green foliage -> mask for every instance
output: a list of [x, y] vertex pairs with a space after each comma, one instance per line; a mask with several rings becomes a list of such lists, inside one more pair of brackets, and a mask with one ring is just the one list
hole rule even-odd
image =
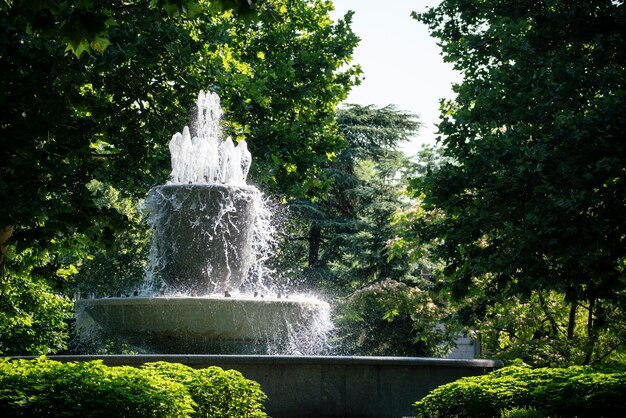
[[[425, 272], [432, 272], [437, 271], [443, 266], [433, 257], [431, 253], [436, 240], [427, 240], [416, 237], [416, 229], [419, 223], [430, 223], [436, 221], [438, 214], [436, 210], [426, 210], [422, 204], [425, 195], [416, 193], [409, 185], [406, 191], [407, 198], [411, 197], [410, 203], [397, 207], [393, 215], [392, 224], [396, 235], [388, 242], [387, 249], [390, 258], [403, 258], [419, 266]], [[415, 183], [416, 179], [435, 172], [444, 161], [441, 149], [430, 145], [425, 145], [418, 152], [415, 158], [415, 167], [411, 183]]]
[[157, 374], [135, 369], [131, 367], [118, 367], [110, 368], [103, 365], [101, 361], [87, 362], [61, 363], [41, 358], [33, 361], [23, 360], [3, 360], [0, 364], [0, 402], [3, 412], [13, 417], [52, 416], [126, 417], [131, 416], [160, 417], [171, 417], [190, 416], [193, 411], [193, 401], [184, 385], [161, 377]]
[[[497, 303], [487, 304], [480, 295], [455, 305], [458, 313], [465, 321], [474, 323], [476, 331], [480, 334], [482, 355], [487, 358], [494, 358], [508, 361], [521, 358], [525, 363], [538, 367], [571, 365], [584, 363], [585, 354], [585, 346], [587, 334], [586, 323], [589, 316], [589, 306], [584, 304], [576, 305], [569, 304], [562, 293], [554, 291], [533, 291], [529, 297], [510, 297], [498, 299]], [[623, 342], [626, 338], [624, 326], [624, 311], [615, 304], [608, 302], [605, 306], [607, 316], [614, 324], [609, 328], [600, 330], [596, 344], [597, 357], [592, 358], [594, 362], [623, 362]], [[476, 312], [481, 305], [485, 311]]]
[[558, 291], [574, 311], [585, 304], [590, 314], [584, 320], [585, 338], [576, 340], [571, 332], [567, 340], [584, 351], [583, 364], [604, 358], [607, 352], [598, 350], [601, 333], [619, 326], [621, 319], [608, 314], [623, 311], [626, 288], [624, 240], [626, 233], [626, 192], [623, 168], [626, 164], [626, 148], [622, 139], [626, 125], [623, 81], [626, 76], [624, 30], [626, 11], [625, 3], [601, 0], [551, 1], [490, 0], [478, 2], [444, 0], [440, 5], [414, 17], [426, 24], [442, 46], [444, 57], [464, 75], [463, 82], [455, 86], [456, 100], [442, 103], [442, 120], [439, 127], [445, 160], [439, 169], [413, 182], [415, 197], [421, 197], [425, 216], [414, 220], [414, 227], [406, 231], [405, 240], [434, 243], [433, 256], [445, 263], [445, 284], [457, 298], [475, 300], [474, 314], [479, 319], [490, 305], [513, 303], [513, 298], [528, 299], [533, 292]]
[[500, 417], [503, 418], [544, 418], [544, 415], [533, 408], [528, 408], [522, 407], [524, 408], [514, 408], [507, 410], [503, 411]]
[[[417, 417], [470, 417], [474, 418], [508, 416], [593, 417], [622, 417], [626, 411], [623, 400], [626, 395], [626, 372], [622, 370], [596, 369], [589, 366], [575, 366], [567, 368], [545, 368], [535, 369], [519, 366], [509, 366], [486, 375], [463, 378], [456, 381], [439, 387], [415, 404]], [[526, 413], [519, 411], [511, 415], [514, 408], [526, 409]]]
[[122, 8], [135, 8], [148, 12], [148, 7], [165, 10], [169, 16], [180, 15], [186, 15], [192, 17], [203, 10], [218, 13], [228, 10], [235, 11], [240, 16], [246, 18], [253, 17], [253, 1], [223, 0], [197, 1], [193, 0], [153, 0], [142, 2], [127, 2], [121, 6], [118, 2], [85, 0], [78, 1], [18, 1], [5, 1], [2, 7], [9, 11], [10, 18], [7, 23], [17, 28], [30, 36], [37, 36], [57, 40], [66, 46], [66, 51], [71, 51], [76, 57], [80, 57], [83, 53], [97, 52], [102, 54], [111, 42], [110, 27], [120, 24], [115, 12]]
[[77, 273], [71, 277], [71, 289], [76, 293], [87, 295], [92, 294], [100, 297], [129, 295], [140, 288], [145, 279], [145, 267], [148, 259], [149, 241], [147, 226], [135, 200], [124, 196], [111, 186], [93, 179], [87, 186], [92, 192], [94, 196], [94, 201], [97, 206], [118, 212], [128, 220], [126, 228], [116, 233], [106, 247], [93, 245], [88, 249], [89, 256], [69, 258], [72, 262], [81, 263]]
[[337, 328], [337, 343], [339, 351], [353, 355], [367, 355], [434, 356], [446, 354], [451, 347], [451, 341], [456, 335], [451, 327], [440, 327], [447, 314], [446, 308], [435, 303], [427, 289], [423, 290], [414, 285], [409, 285], [391, 280], [386, 280], [358, 290], [339, 302], [335, 308], [336, 314], [335, 324]]
[[399, 111], [392, 106], [378, 109], [372, 106], [351, 105], [337, 111], [337, 122], [346, 147], [324, 166], [324, 175], [333, 180], [331, 191], [312, 200], [295, 200], [290, 203], [292, 221], [286, 243], [284, 259], [290, 264], [302, 267], [301, 276], [318, 291], [325, 291], [332, 295], [345, 295], [361, 287], [390, 278], [398, 280], [411, 274], [414, 268], [402, 257], [389, 259], [386, 248], [388, 242], [394, 234], [390, 218], [398, 208], [408, 205], [402, 194], [406, 176], [413, 171], [413, 162], [395, 148], [418, 130], [419, 124], [413, 115]]
[[398, 210], [409, 208], [411, 203], [404, 194], [408, 176], [421, 174], [426, 168], [436, 164], [436, 151], [424, 150], [419, 161], [411, 160], [395, 148], [415, 134], [420, 125], [415, 116], [390, 106], [379, 108], [369, 106], [349, 105], [337, 111], [337, 124], [347, 146], [325, 168], [325, 172], [334, 182], [329, 194], [311, 201], [297, 200], [290, 203], [292, 217], [287, 238], [280, 255], [288, 264], [278, 269], [294, 271], [304, 285], [335, 299], [336, 348], [345, 354], [362, 355], [441, 355], [452, 337], [453, 326], [446, 329], [436, 327], [448, 313], [443, 299], [429, 294], [430, 283], [420, 278], [420, 269], [426, 267], [403, 251], [390, 252], [390, 245], [398, 231], [393, 219]]
[[330, 182], [323, 169], [332, 157], [343, 146], [343, 140], [337, 131], [335, 110], [338, 104], [346, 97], [352, 85], [359, 82], [360, 68], [348, 66], [359, 38], [350, 30], [351, 13], [335, 23], [328, 17], [333, 3], [323, 0], [304, 2], [290, 2], [282, 0], [272, 0], [258, 4], [257, 10], [263, 21], [246, 24], [239, 21], [232, 22], [226, 38], [231, 40], [220, 52], [227, 56], [231, 55], [242, 63], [237, 72], [218, 79], [228, 120], [232, 121], [230, 133], [237, 138], [246, 137], [254, 159], [251, 174], [269, 193], [310, 199], [329, 189]]
[[[165, 182], [169, 173], [168, 140], [184, 126], [199, 89], [212, 89], [220, 94], [227, 118], [226, 132], [238, 140], [246, 138], [254, 157], [252, 178], [270, 192], [309, 197], [328, 187], [329, 181], [319, 170], [341, 143], [334, 120], [335, 108], [358, 78], [359, 69], [347, 65], [358, 40], [349, 28], [350, 16], [335, 23], [329, 19], [330, 2], [319, 1], [291, 3], [284, 0], [267, 0], [255, 10], [260, 20], [242, 21], [232, 9], [246, 8], [249, 2], [192, 2], [186, 1], [132, 2], [10, 2], [0, 8], [0, 114], [0, 158], [3, 174], [0, 180], [0, 197], [11, 204], [0, 206], [1, 249], [7, 249], [8, 258], [0, 257], [0, 268], [7, 284], [29, 279], [48, 292], [69, 294], [75, 290], [109, 294], [130, 290], [138, 281], [146, 239], [135, 215], [141, 199], [150, 187]], [[70, 19], [70, 27], [85, 27], [70, 44], [77, 56], [65, 50], [75, 35], [57, 33], [58, 23]], [[92, 54], [79, 52], [97, 38], [102, 51]], [[23, 302], [18, 310], [32, 312], [40, 308]], [[180, 16], [192, 3], [207, 6]], [[99, 16], [106, 15], [115, 22], [96, 24]], [[1, 302], [1, 306], [19, 306], [14, 302]], [[44, 26], [28, 29], [33, 22]]]
[[73, 304], [69, 299], [52, 291], [45, 284], [37, 283], [15, 276], [2, 282], [2, 296], [0, 300], [0, 352], [6, 355], [25, 354], [37, 355], [57, 352], [67, 348], [67, 342], [69, 334], [68, 322], [71, 318], [73, 313]]
[[126, 366], [118, 367], [106, 367], [101, 361], [61, 363], [41, 358], [34, 360], [0, 360], [0, 403], [3, 413], [17, 417], [52, 416], [127, 417], [131, 416], [152, 417], [266, 417], [261, 403], [265, 398], [257, 383], [246, 379], [239, 373], [233, 370], [225, 371], [217, 367], [196, 370], [179, 364], [149, 363], [138, 369]]
[[50, 259], [55, 257], [50, 253], [45, 251], [40, 253], [32, 249], [25, 251], [18, 255], [14, 254], [14, 250], [11, 246], [6, 254], [9, 259], [8, 266], [0, 266], [0, 353], [7, 355], [25, 354], [36, 355], [54, 353], [67, 348], [67, 341], [69, 334], [68, 322], [73, 312], [73, 305], [71, 301], [56, 290], [41, 275], [49, 272]]
[[145, 364], [144, 369], [150, 370], [176, 382], [184, 384], [197, 406], [197, 412], [192, 416], [212, 417], [216, 418], [225, 417], [265, 417], [262, 404], [266, 398], [258, 383], [245, 379], [237, 370], [229, 370], [225, 371], [218, 367], [214, 366], [202, 369], [193, 369], [185, 365], [161, 362]]

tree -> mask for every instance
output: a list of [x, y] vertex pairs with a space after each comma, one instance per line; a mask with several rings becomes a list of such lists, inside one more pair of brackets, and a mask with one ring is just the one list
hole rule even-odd
[[333, 295], [349, 293], [360, 287], [388, 278], [398, 279], [413, 269], [400, 257], [390, 261], [386, 252], [386, 243], [393, 235], [391, 217], [398, 208], [405, 205], [402, 194], [405, 184], [405, 180], [413, 169], [412, 161], [395, 148], [417, 131], [420, 126], [414, 115], [400, 111], [392, 106], [377, 108], [370, 106], [350, 105], [337, 111], [337, 123], [346, 146], [325, 169], [325, 175], [333, 180], [333, 186], [327, 195], [313, 200], [295, 200], [290, 204], [294, 221], [287, 244], [293, 255], [284, 257], [291, 264], [296, 264], [305, 268], [302, 273], [310, 285], [319, 290], [323, 289]]
[[396, 253], [391, 257], [389, 243], [397, 232], [393, 221], [394, 213], [411, 205], [404, 193], [408, 178], [423, 169], [423, 161], [413, 161], [396, 148], [410, 138], [420, 126], [415, 116], [390, 106], [382, 107], [349, 105], [338, 110], [337, 121], [346, 146], [324, 170], [334, 181], [329, 193], [313, 201], [300, 199], [290, 203], [291, 218], [285, 243], [279, 256], [286, 264], [278, 270], [289, 270], [297, 284], [325, 295], [333, 301], [336, 329], [334, 341], [338, 352], [354, 355], [434, 355], [446, 352], [454, 330], [438, 326], [448, 313], [441, 300], [435, 300], [430, 293], [431, 283], [420, 276], [420, 265], [405, 254]]
[[162, 9], [170, 15], [182, 15], [193, 16], [204, 9], [216, 14], [228, 10], [234, 11], [241, 17], [252, 17], [254, 6], [253, 0], [212, 0], [208, 1], [184, 0], [152, 0], [148, 2], [128, 2], [124, 4], [113, 2], [88, 0], [79, 2], [62, 0], [41, 2], [19, 1], [4, 1], [0, 10], [7, 9], [6, 19], [5, 23], [26, 34], [56, 39], [66, 45], [66, 51], [70, 51], [79, 57], [84, 53], [88, 53], [92, 51], [103, 52], [111, 42], [109, 29], [118, 24], [116, 12], [124, 8], [148, 9], [149, 8]]
[[337, 328], [336, 337], [337, 350], [343, 354], [354, 355], [419, 356], [442, 356], [449, 352], [457, 335], [458, 328], [451, 326], [443, 327], [442, 323], [449, 315], [447, 307], [436, 298], [427, 280], [413, 280], [409, 283], [386, 279], [370, 285], [361, 287], [344, 299], [340, 299], [336, 307], [338, 313], [334, 322]]
[[[445, 261], [445, 283], [457, 297], [475, 301], [472, 317], [483, 318], [489, 308], [514, 298], [531, 299], [552, 291], [562, 295], [569, 309], [567, 330], [579, 330], [580, 312], [584, 312], [584, 338], [577, 341], [584, 352], [583, 363], [605, 358], [597, 343], [613, 326], [624, 327], [610, 318], [608, 309], [624, 309], [626, 253], [625, 249], [626, 225], [625, 184], [626, 148], [622, 139], [626, 121], [624, 117], [626, 66], [625, 34], [626, 8], [622, 1], [597, 0], [585, 1], [481, 1], [444, 0], [440, 5], [414, 17], [426, 24], [440, 43], [446, 60], [465, 76], [455, 88], [457, 99], [442, 104], [442, 120], [438, 128], [447, 161], [436, 171], [413, 183], [415, 194], [423, 194], [423, 209], [436, 215], [420, 219], [409, 234], [415, 242], [437, 240], [434, 255]], [[565, 333], [573, 344], [575, 331]]]
[[[46, 2], [34, 15], [26, 2], [8, 2], [0, 10], [0, 78], [2, 97], [0, 104], [0, 161], [4, 170], [0, 181], [0, 195], [6, 204], [0, 208], [1, 282], [0, 296], [8, 318], [37, 310], [19, 295], [25, 283], [38, 283], [55, 296], [66, 290], [72, 276], [96, 248], [115, 251], [119, 234], [134, 222], [127, 211], [100, 202], [111, 186], [124, 199], [141, 199], [150, 187], [164, 182], [169, 174], [168, 140], [185, 125], [198, 90], [210, 88], [221, 94], [228, 121], [227, 132], [238, 139], [246, 138], [255, 157], [255, 174], [260, 181], [285, 194], [312, 194], [327, 187], [327, 182], [315, 173], [339, 143], [333, 118], [336, 104], [345, 97], [351, 85], [357, 81], [359, 69], [346, 66], [358, 39], [349, 29], [350, 15], [334, 24], [327, 15], [333, 5], [325, 1], [302, 2], [290, 8], [285, 0], [268, 0], [258, 4], [258, 18], [245, 23], [228, 11], [217, 13], [205, 1], [190, 15], [171, 15], [161, 7], [149, 7], [143, 2], [79, 2], [90, 11], [104, 11], [116, 24], [107, 26], [106, 48], [72, 55], [67, 49], [68, 38], [48, 24], [40, 31], [19, 25], [25, 13], [37, 17], [40, 12], [59, 21], [53, 9], [73, 2]], [[157, 5], [189, 3], [179, 2], [153, 2]], [[84, 16], [75, 7], [69, 12]], [[78, 39], [90, 39], [92, 31]]]
[[[472, 322], [481, 337], [481, 348], [483, 356], [510, 361], [521, 359], [525, 363], [538, 367], [572, 365], [583, 363], [586, 355], [586, 321], [588, 313], [587, 309], [581, 308], [574, 311], [562, 292], [539, 290], [531, 293], [530, 297], [511, 296], [499, 299], [497, 303], [493, 303], [485, 308], [485, 315]], [[619, 325], [624, 323], [624, 310], [620, 308], [620, 303], [605, 301], [602, 305], [606, 311], [607, 320], [611, 325], [611, 332], [604, 332], [599, 335], [596, 344], [594, 362], [608, 361], [624, 363], [625, 357], [623, 342], [626, 337], [626, 328]], [[470, 313], [475, 309], [471, 303], [465, 306], [461, 303], [461, 313]]]
[[358, 39], [350, 29], [351, 13], [335, 23], [328, 17], [333, 3], [325, 0], [316, 0], [308, 2], [282, 1], [259, 3], [257, 11], [261, 19], [248, 24], [236, 19], [227, 37], [232, 37], [228, 47], [222, 53], [233, 56], [244, 64], [235, 75], [225, 73], [218, 79], [228, 120], [232, 121], [229, 132], [236, 138], [246, 138], [255, 159], [252, 169], [252, 176], [267, 192], [288, 198], [297, 197], [312, 198], [327, 191], [331, 184], [323, 169], [343, 145], [343, 140], [337, 129], [335, 114], [338, 104], [346, 98], [351, 87], [359, 82], [360, 68], [348, 66]]

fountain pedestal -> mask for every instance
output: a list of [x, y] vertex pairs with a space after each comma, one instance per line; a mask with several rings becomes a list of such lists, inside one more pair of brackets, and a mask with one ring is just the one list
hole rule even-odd
[[250, 267], [250, 257], [252, 241], [252, 230], [254, 222], [254, 207], [259, 191], [253, 187], [210, 184], [173, 184], [154, 187], [147, 195], [144, 205], [150, 214], [150, 222], [153, 229], [153, 238], [150, 270], [154, 282], [163, 282], [166, 294], [181, 294], [199, 296], [229, 292], [238, 290]]
[[329, 309], [326, 303], [314, 300], [297, 300], [241, 297], [236, 298], [210, 297], [131, 297], [123, 298], [84, 299], [76, 301], [77, 329], [82, 333], [88, 334], [93, 329], [103, 329], [109, 334], [150, 352], [173, 354], [204, 354], [209, 353], [254, 354], [278, 353], [288, 351], [290, 339], [298, 335], [298, 329], [310, 331], [319, 315]]

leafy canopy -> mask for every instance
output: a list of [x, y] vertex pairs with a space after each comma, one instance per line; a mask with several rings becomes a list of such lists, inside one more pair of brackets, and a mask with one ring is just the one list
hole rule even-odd
[[254, 2], [250, 0], [160, 0], [119, 2], [86, 0], [76, 1], [57, 0], [35, 1], [18, 0], [16, 1], [5, 1], [0, 6], [10, 11], [7, 23], [24, 33], [58, 40], [66, 46], [66, 51], [70, 51], [79, 58], [83, 53], [102, 52], [111, 44], [110, 27], [120, 24], [118, 12], [126, 8], [145, 10], [149, 8], [162, 10], [171, 16], [182, 15], [193, 16], [205, 9], [215, 14], [230, 10], [237, 13], [240, 18], [249, 19], [254, 17]]
[[323, 175], [333, 180], [332, 186], [328, 193], [313, 200], [296, 199], [290, 203], [294, 221], [291, 225], [290, 238], [287, 245], [289, 263], [295, 263], [305, 268], [301, 273], [318, 289], [330, 290], [331, 295], [344, 294], [362, 286], [389, 278], [399, 279], [411, 269], [401, 257], [390, 262], [386, 253], [386, 243], [393, 236], [391, 216], [398, 207], [404, 205], [402, 193], [406, 184], [405, 179], [413, 169], [412, 161], [395, 148], [412, 136], [420, 126], [414, 115], [400, 111], [392, 106], [377, 108], [373, 106], [348, 105], [337, 110], [338, 129], [345, 146], [336, 156], [324, 166]]
[[[331, 2], [319, 0], [292, 4], [285, 0], [267, 0], [255, 6], [255, 19], [244, 21], [230, 9], [219, 13], [204, 0], [192, 14], [168, 13], [165, 6], [187, 2], [73, 2], [5, 2], [0, 9], [0, 88], [2, 92], [0, 134], [0, 195], [7, 204], [0, 207], [0, 301], [10, 323], [20, 324], [22, 335], [32, 335], [28, 313], [37, 312], [34, 299], [20, 298], [21, 283], [36, 283], [54, 295], [63, 295], [73, 275], [97, 248], [113, 251], [119, 250], [120, 236], [137, 223], [134, 212], [117, 204], [123, 201], [135, 207], [151, 186], [165, 182], [169, 172], [168, 140], [187, 123], [198, 90], [209, 89], [219, 92], [226, 114], [226, 133], [238, 140], [247, 139], [254, 158], [252, 178], [270, 192], [309, 197], [327, 188], [329, 183], [319, 168], [341, 144], [334, 120], [335, 107], [358, 80], [359, 68], [347, 65], [358, 40], [350, 29], [350, 15], [334, 23], [330, 18]], [[65, 15], [55, 15], [56, 11], [76, 17], [87, 28], [97, 28], [76, 38], [89, 41], [99, 26], [88, 18], [91, 12], [107, 14], [115, 23], [106, 27], [106, 46], [90, 53], [73, 54], [66, 48], [71, 39], [57, 32]], [[42, 28], [27, 28], [29, 19], [38, 22], [42, 15]], [[54, 323], [62, 323], [65, 313], [49, 304], [58, 315]], [[13, 348], [39, 354], [43, 348], [30, 351], [28, 344]], [[120, 194], [112, 204], [102, 203], [111, 194]]]
[[437, 215], [413, 229], [414, 238], [439, 241], [434, 254], [444, 260], [447, 284], [458, 297], [480, 293], [483, 306], [495, 303], [502, 294], [528, 296], [539, 289], [561, 291], [574, 306], [580, 301], [590, 310], [587, 320], [586, 361], [590, 361], [591, 351], [601, 330], [608, 324], [603, 304], [622, 300], [626, 287], [626, 223], [625, 186], [626, 148], [622, 139], [625, 126], [624, 112], [626, 68], [625, 43], [626, 11], [623, 2], [606, 0], [480, 1], [444, 0], [440, 5], [414, 17], [426, 24], [440, 43], [445, 59], [464, 75], [464, 81], [455, 87], [456, 100], [443, 103], [439, 133], [447, 161], [439, 170], [412, 184], [418, 194], [424, 194], [423, 207]]
[[388, 245], [397, 232], [393, 217], [400, 208], [409, 208], [410, 202], [404, 194], [408, 178], [420, 172], [423, 162], [410, 159], [396, 148], [413, 136], [421, 126], [416, 116], [391, 106], [379, 108], [373, 106], [347, 105], [337, 110], [337, 124], [346, 146], [323, 170], [334, 181], [329, 193], [315, 200], [295, 200], [290, 203], [291, 217], [287, 236], [280, 255], [286, 265], [278, 267], [279, 271], [289, 271], [306, 286], [333, 299], [336, 329], [334, 342], [339, 353], [353, 355], [439, 355], [447, 349], [445, 343], [451, 339], [450, 331], [437, 326], [448, 312], [442, 304], [433, 302], [427, 281], [421, 279], [419, 268], [409, 256], [398, 252], [391, 258]]

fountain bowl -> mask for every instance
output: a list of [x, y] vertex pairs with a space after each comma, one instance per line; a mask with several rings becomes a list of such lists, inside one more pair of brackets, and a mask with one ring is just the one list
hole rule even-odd
[[319, 300], [304, 298], [270, 298], [239, 296], [231, 297], [215, 296], [189, 297], [120, 297], [76, 300], [76, 325], [80, 339], [86, 340], [92, 336], [94, 330], [105, 330], [106, 334], [149, 352], [172, 354], [276, 354], [291, 350], [288, 346], [291, 340], [299, 337], [300, 331], [309, 332], [323, 313], [329, 310], [328, 304]]

